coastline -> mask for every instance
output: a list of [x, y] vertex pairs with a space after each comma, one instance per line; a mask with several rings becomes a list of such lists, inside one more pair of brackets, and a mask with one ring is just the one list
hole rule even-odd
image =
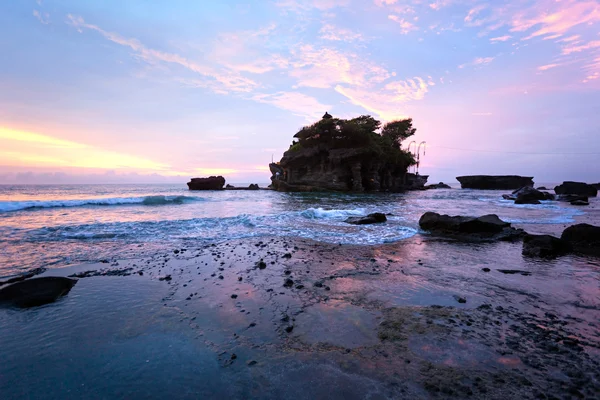
[[[84, 264], [48, 271], [44, 275], [65, 276], [88, 271], [112, 271], [106, 276], [84, 276], [66, 297], [43, 308], [59, 313], [71, 313], [75, 301], [98, 313], [87, 317], [89, 325], [100, 327], [105, 313], [126, 312], [129, 318], [113, 321], [124, 355], [135, 360], [141, 349], [137, 344], [159, 325], [168, 332], [154, 338], [157, 358], [163, 358], [174, 352], [174, 337], [200, 361], [209, 379], [189, 383], [189, 395], [265, 398], [291, 397], [310, 398], [334, 394], [339, 398], [363, 398], [369, 396], [387, 398], [467, 397], [506, 398], [579, 393], [589, 396], [598, 391], [600, 364], [600, 300], [593, 290], [598, 264], [589, 259], [570, 255], [554, 261], [525, 260], [520, 254], [520, 243], [465, 244], [419, 235], [393, 244], [366, 246], [325, 244], [304, 239], [272, 238], [233, 240], [200, 248], [176, 249], [144, 259], [112, 260], [110, 264]], [[160, 371], [173, 382], [188, 382], [181, 369]], [[86, 388], [78, 388], [78, 394], [88, 397], [97, 381], [90, 372]], [[126, 290], [128, 301], [117, 306], [130, 311], [115, 311], [104, 305], [117, 303]], [[531, 272], [530, 276], [500, 273], [503, 267]], [[103, 326], [106, 336], [98, 341], [112, 343], [111, 327]], [[36, 330], [36, 319], [28, 320], [21, 329]], [[17, 385], [23, 395], [28, 389], [28, 379]], [[46, 334], [59, 336], [60, 323]], [[129, 382], [131, 393], [145, 393]], [[20, 357], [35, 357], [26, 347]], [[143, 371], [137, 384], [149, 383]], [[60, 388], [53, 388], [54, 395], [64, 394]], [[181, 363], [191, 363], [186, 352]], [[104, 395], [119, 395], [106, 388]], [[68, 344], [61, 350], [70, 352]]]

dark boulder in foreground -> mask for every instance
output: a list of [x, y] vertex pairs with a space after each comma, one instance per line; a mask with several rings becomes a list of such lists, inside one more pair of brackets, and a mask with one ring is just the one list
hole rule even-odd
[[512, 190], [521, 188], [525, 186], [534, 186], [533, 177], [511, 176], [501, 176], [479, 175], [473, 176], [462, 176], [455, 178], [461, 183], [461, 187], [466, 189], [501, 190]]
[[350, 217], [344, 221], [347, 223], [357, 225], [362, 225], [380, 223], [386, 222], [387, 218], [385, 214], [381, 213], [373, 213], [363, 217]]
[[596, 255], [600, 256], [600, 227], [587, 224], [578, 224], [569, 227], [562, 232], [561, 239], [567, 242], [572, 246], [574, 250], [582, 253]]
[[554, 188], [555, 192], [560, 195], [564, 195], [566, 194], [593, 197], [597, 197], [598, 190], [595, 186], [580, 182], [565, 181], [560, 185]]
[[531, 235], [529, 234], [524, 237], [522, 253], [525, 256], [533, 257], [552, 258], [568, 253], [571, 249], [571, 245], [568, 242], [550, 235]]
[[41, 277], [27, 280], [15, 283], [0, 290], [0, 304], [24, 308], [38, 306], [50, 303], [67, 294], [78, 280], [62, 277]]
[[455, 216], [443, 215], [432, 212], [426, 212], [420, 219], [419, 224], [421, 228], [436, 234], [462, 239], [479, 241], [500, 240], [516, 240], [521, 238], [525, 234], [523, 230], [511, 227], [511, 224], [503, 221], [496, 215], [492, 214], [479, 217], [463, 216]]
[[222, 176], [211, 176], [207, 178], [192, 178], [190, 182], [187, 183], [189, 190], [222, 190], [225, 183], [225, 178]]

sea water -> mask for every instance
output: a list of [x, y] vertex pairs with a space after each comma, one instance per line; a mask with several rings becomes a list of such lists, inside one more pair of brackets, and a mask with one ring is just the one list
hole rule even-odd
[[[418, 221], [423, 212], [432, 211], [453, 215], [481, 215], [493, 213], [517, 226], [531, 224], [545, 227], [541, 231], [559, 235], [565, 224], [572, 223], [577, 215], [585, 214], [583, 210], [565, 203], [543, 201], [541, 205], [516, 205], [511, 201], [503, 200], [501, 195], [510, 191], [463, 190], [458, 188], [408, 192], [400, 194], [282, 193], [268, 190], [250, 191], [190, 191], [183, 185], [0, 185], [0, 277], [11, 276], [34, 268], [60, 266], [76, 263], [135, 257], [153, 254], [159, 251], [200, 246], [204, 244], [251, 237], [282, 236], [304, 238], [335, 244], [373, 245], [401, 241], [419, 233]], [[344, 222], [348, 217], [365, 215], [374, 212], [388, 213], [387, 224], [356, 226]]]

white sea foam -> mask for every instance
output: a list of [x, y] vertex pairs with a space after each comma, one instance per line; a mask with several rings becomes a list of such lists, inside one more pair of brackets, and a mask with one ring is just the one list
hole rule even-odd
[[364, 209], [340, 210], [326, 210], [322, 208], [310, 208], [299, 213], [305, 218], [310, 219], [338, 219], [345, 218], [351, 216], [364, 215]]
[[9, 212], [33, 209], [50, 208], [76, 207], [89, 206], [113, 206], [137, 204], [152, 206], [158, 205], [177, 204], [182, 204], [187, 201], [201, 201], [204, 199], [199, 197], [179, 196], [166, 196], [156, 195], [158, 196], [105, 198], [87, 199], [55, 200], [41, 201], [4, 201], [0, 202], [0, 212]]

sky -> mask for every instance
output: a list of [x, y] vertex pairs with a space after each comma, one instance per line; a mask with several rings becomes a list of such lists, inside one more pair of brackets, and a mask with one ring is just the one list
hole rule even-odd
[[537, 183], [569, 180], [600, 182], [600, 0], [375, 0], [147, 1], [11, 0], [0, 4], [0, 183], [150, 183], [185, 182], [191, 177], [223, 174], [229, 182], [269, 182], [268, 162], [280, 159], [300, 127], [316, 121], [327, 111], [335, 117], [350, 118], [368, 113], [384, 122], [411, 116], [417, 131], [414, 141], [427, 143], [419, 172], [430, 176], [430, 182], [453, 181], [456, 176], [474, 174], [517, 174], [535, 177]]

